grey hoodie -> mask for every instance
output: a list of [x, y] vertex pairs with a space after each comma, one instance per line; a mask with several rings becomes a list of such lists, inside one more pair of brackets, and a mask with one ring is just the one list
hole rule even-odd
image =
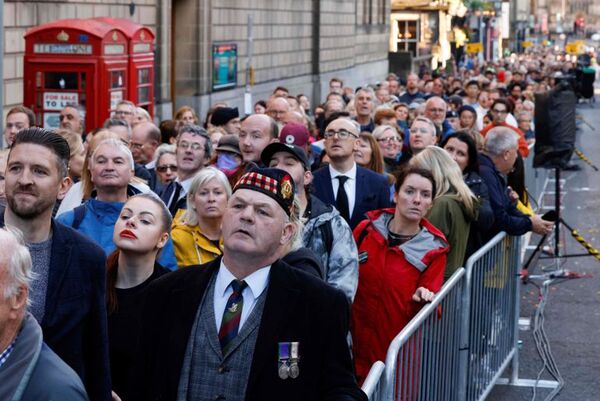
[[42, 342], [42, 330], [33, 316], [28, 312], [23, 322], [22, 328], [18, 335], [14, 348], [6, 362], [0, 368], [0, 401], [87, 401], [88, 397], [79, 376]]

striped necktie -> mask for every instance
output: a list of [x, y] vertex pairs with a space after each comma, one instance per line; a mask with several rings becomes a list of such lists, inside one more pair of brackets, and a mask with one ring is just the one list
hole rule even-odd
[[233, 291], [226, 304], [219, 332], [219, 339], [223, 353], [225, 354], [230, 343], [238, 334], [240, 323], [243, 306], [243, 299], [242, 292], [247, 286], [246, 281], [232, 280], [231, 285]]

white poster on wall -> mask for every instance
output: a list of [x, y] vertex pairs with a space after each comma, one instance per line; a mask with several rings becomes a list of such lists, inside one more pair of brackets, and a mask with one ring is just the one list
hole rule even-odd
[[43, 124], [43, 128], [48, 129], [55, 129], [59, 128], [60, 124], [60, 113], [44, 113]]
[[123, 91], [114, 91], [110, 92], [110, 108], [111, 110], [115, 110], [117, 106], [118, 103], [122, 100], [123, 100]]
[[78, 93], [66, 92], [45, 92], [43, 95], [43, 110], [61, 110], [68, 104], [78, 104], [79, 97]]

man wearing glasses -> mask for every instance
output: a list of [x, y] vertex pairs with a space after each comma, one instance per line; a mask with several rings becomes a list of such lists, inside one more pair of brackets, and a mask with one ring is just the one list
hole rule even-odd
[[493, 121], [481, 131], [481, 135], [485, 137], [490, 129], [500, 126], [509, 128], [519, 135], [519, 154], [523, 157], [527, 157], [529, 153], [528, 145], [523, 132], [517, 127], [506, 122], [509, 114], [512, 108], [510, 103], [505, 98], [497, 98], [493, 103], [490, 109], [493, 117]]
[[194, 175], [204, 167], [210, 158], [212, 149], [210, 139], [205, 129], [196, 125], [185, 125], [180, 130], [176, 142], [177, 178], [168, 184], [164, 189], [160, 191], [159, 195], [171, 212], [174, 217], [177, 214], [178, 210], [187, 208], [186, 197]]
[[136, 108], [135, 104], [132, 102], [127, 100], [123, 100], [118, 103], [114, 113], [114, 118], [123, 120], [128, 122], [130, 126], [133, 126], [134, 119]]
[[349, 224], [353, 230], [365, 217], [365, 213], [371, 210], [389, 207], [390, 203], [390, 193], [387, 180], [384, 176], [357, 165], [354, 160], [354, 151], [357, 146], [359, 134], [359, 124], [347, 118], [338, 118], [330, 123], [326, 128], [324, 135], [325, 139], [325, 149], [330, 159], [330, 165], [317, 170], [314, 174], [314, 194], [324, 203], [336, 206], [341, 215]]
[[447, 104], [442, 98], [437, 96], [434, 96], [429, 98], [426, 102], [425, 111], [425, 116], [432, 121], [435, 126], [441, 140], [454, 131], [454, 130], [450, 123], [446, 119], [447, 108]]

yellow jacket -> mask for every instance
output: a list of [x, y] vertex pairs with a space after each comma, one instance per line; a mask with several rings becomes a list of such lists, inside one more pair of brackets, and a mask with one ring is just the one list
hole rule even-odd
[[172, 228], [172, 238], [177, 264], [179, 268], [192, 265], [203, 264], [211, 261], [222, 254], [223, 244], [223, 237], [219, 242], [219, 247], [216, 247], [214, 243], [204, 236], [199, 226], [191, 226], [181, 223], [179, 219], [175, 219]]

